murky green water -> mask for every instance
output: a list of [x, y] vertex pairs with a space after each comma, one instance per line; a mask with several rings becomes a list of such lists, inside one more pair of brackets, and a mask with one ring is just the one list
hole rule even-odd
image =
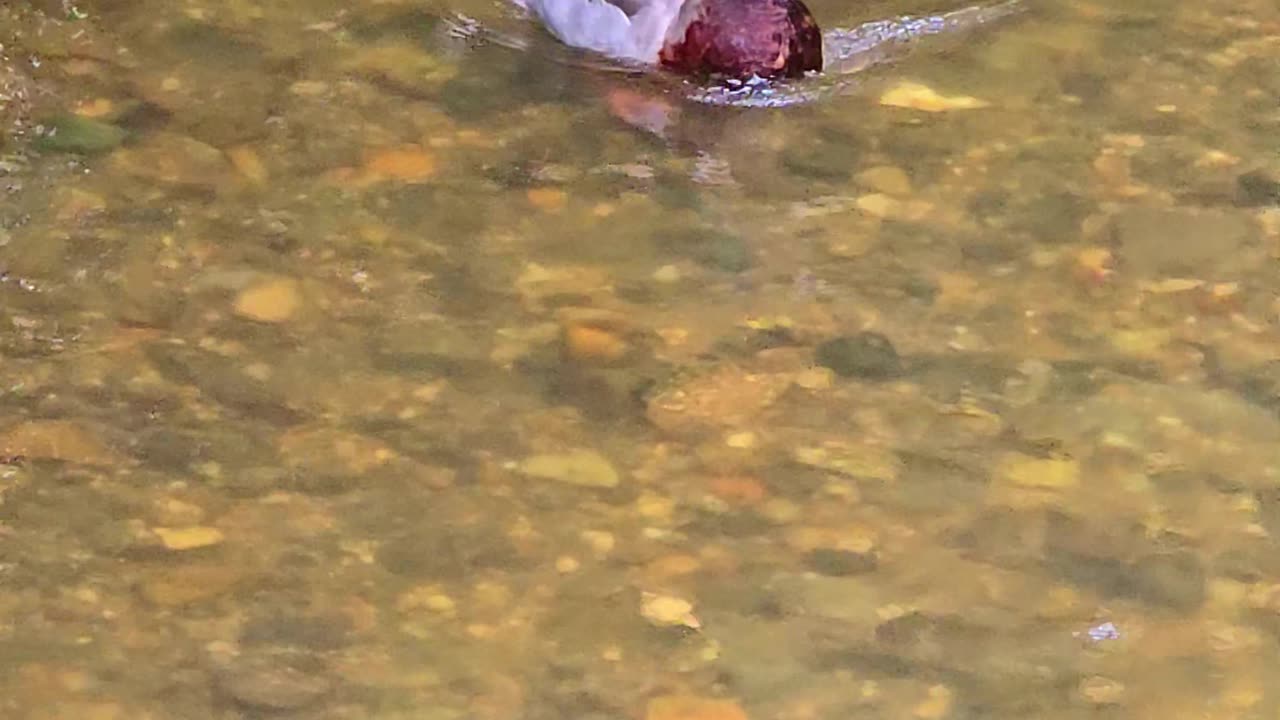
[[[1031, 0], [1024, 18], [931, 44], [864, 75], [847, 95], [778, 113], [682, 105], [647, 82], [566, 65], [542, 42], [528, 52], [450, 42], [438, 18], [456, 10], [509, 31], [521, 25], [485, 0], [207, 0], [9, 4], [0, 13], [4, 201], [0, 211], [0, 710], [4, 718], [116, 720], [187, 718], [807, 720], [858, 718], [1274, 718], [1280, 710], [1280, 300], [1280, 7], [1259, 1], [1093, 3]], [[830, 27], [951, 7], [913, 1], [823, 2], [813, 10]], [[678, 107], [664, 139], [624, 121], [664, 114], [655, 97]]]

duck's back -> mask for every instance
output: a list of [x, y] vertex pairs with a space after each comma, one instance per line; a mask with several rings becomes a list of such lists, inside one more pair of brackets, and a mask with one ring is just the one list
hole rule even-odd
[[545, 25], [549, 32], [568, 45], [594, 51], [610, 57], [648, 64], [656, 63], [671, 24], [679, 14], [680, 0], [515, 0], [522, 4]]

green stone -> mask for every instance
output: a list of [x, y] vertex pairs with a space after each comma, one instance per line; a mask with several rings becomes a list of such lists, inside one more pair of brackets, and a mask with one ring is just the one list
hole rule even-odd
[[896, 377], [902, 373], [902, 361], [891, 343], [885, 336], [872, 332], [865, 332], [854, 335], [838, 337], [820, 344], [816, 349], [815, 356], [817, 363], [844, 377], [853, 377], [872, 380], [882, 380]]
[[127, 138], [128, 132], [114, 125], [68, 113], [53, 118], [45, 122], [46, 134], [37, 141], [37, 147], [45, 151], [87, 154], [98, 154], [107, 152], [119, 146]]

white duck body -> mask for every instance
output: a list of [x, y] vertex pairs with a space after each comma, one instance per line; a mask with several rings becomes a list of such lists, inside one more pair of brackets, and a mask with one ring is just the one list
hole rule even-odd
[[661, 50], [675, 30], [673, 26], [682, 15], [681, 11], [686, 2], [695, 3], [699, 0], [513, 0], [539, 19], [551, 34], [567, 45], [593, 51], [605, 56], [625, 61], [649, 65], [658, 64]]

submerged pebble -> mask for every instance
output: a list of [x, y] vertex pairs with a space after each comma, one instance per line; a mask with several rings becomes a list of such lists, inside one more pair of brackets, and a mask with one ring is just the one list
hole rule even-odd
[[618, 486], [620, 479], [619, 474], [611, 462], [598, 452], [585, 449], [579, 449], [561, 453], [534, 455], [523, 460], [518, 466], [520, 472], [534, 478], [554, 480], [577, 486], [607, 488]]
[[903, 370], [903, 364], [896, 350], [887, 337], [875, 332], [864, 332], [856, 335], [839, 337], [824, 342], [815, 349], [815, 359], [819, 365], [829, 368], [840, 376], [871, 380], [884, 380], [899, 376]]
[[292, 278], [273, 277], [258, 281], [241, 291], [236, 297], [234, 303], [234, 312], [242, 317], [264, 323], [280, 323], [289, 320], [297, 312], [302, 302], [300, 284]]
[[75, 114], [63, 114], [46, 121], [46, 130], [37, 143], [38, 148], [49, 151], [88, 154], [104, 153], [113, 150], [124, 142], [128, 134], [125, 130], [109, 123]]
[[191, 526], [180, 528], [171, 528], [161, 527], [153, 528], [153, 532], [160, 538], [163, 545], [166, 549], [180, 551], [209, 547], [222, 543], [226, 537], [218, 528], [203, 526]]
[[933, 113], [961, 110], [970, 110], [988, 107], [990, 103], [975, 97], [960, 95], [944, 95], [924, 84], [912, 82], [902, 82], [884, 93], [879, 100], [882, 105], [916, 110]]
[[317, 702], [332, 689], [332, 682], [321, 672], [313, 659], [286, 653], [265, 653], [238, 657], [220, 673], [218, 687], [239, 704], [259, 710], [272, 711], [285, 711], [301, 709]]
[[647, 705], [644, 720], [748, 720], [747, 714], [739, 704], [732, 699], [696, 696], [692, 695], [665, 695], [651, 699]]

